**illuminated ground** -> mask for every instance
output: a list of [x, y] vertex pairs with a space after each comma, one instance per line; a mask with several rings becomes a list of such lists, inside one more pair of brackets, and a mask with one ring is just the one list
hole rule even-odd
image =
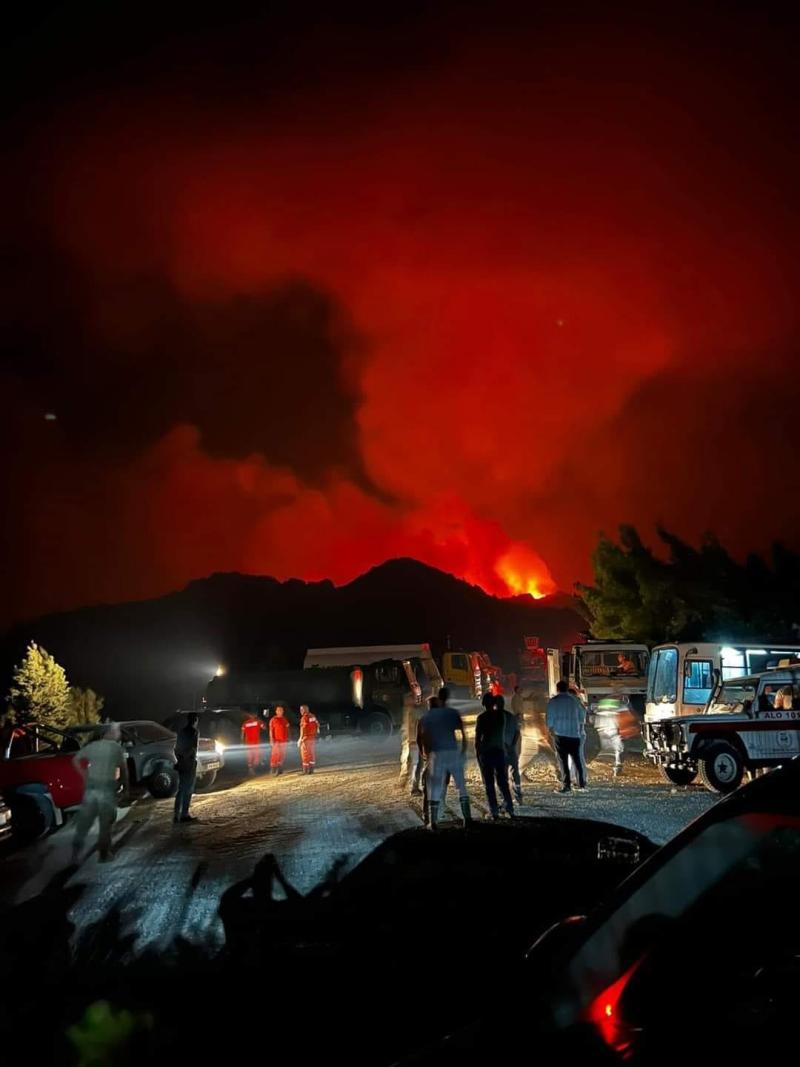
[[[216, 914], [219, 895], [225, 887], [249, 874], [256, 860], [269, 850], [276, 854], [286, 877], [298, 890], [307, 891], [323, 877], [336, 856], [347, 855], [350, 868], [390, 834], [420, 824], [420, 804], [397, 785], [397, 742], [372, 746], [362, 741], [336, 741], [321, 747], [317, 774], [303, 777], [296, 768], [296, 750], [290, 749], [293, 762], [283, 777], [224, 778], [214, 792], [196, 798], [193, 811], [203, 821], [175, 829], [171, 823], [171, 802], [142, 798], [118, 821], [115, 833], [118, 854], [112, 864], [100, 865], [93, 853], [84, 862], [75, 880], [87, 885], [71, 916], [80, 929], [103, 918], [115, 904], [138, 933], [138, 944], [171, 941], [176, 935], [218, 944], [222, 933]], [[598, 760], [591, 766], [590, 791], [564, 798], [553, 794], [554, 774], [546, 761], [535, 762], [528, 768], [521, 814], [593, 817], [631, 827], [662, 843], [709, 806], [713, 798], [699, 787], [676, 790], [660, 782], [653, 770], [634, 755], [623, 778], [613, 782], [609, 766]], [[37, 893], [53, 874], [68, 862], [71, 835], [68, 828], [35, 845], [3, 857], [0, 896], [5, 904], [25, 899]], [[487, 811], [474, 762], [468, 774], [476, 816]]]

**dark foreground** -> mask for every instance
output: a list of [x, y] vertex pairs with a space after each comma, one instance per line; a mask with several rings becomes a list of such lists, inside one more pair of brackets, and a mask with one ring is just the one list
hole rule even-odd
[[[435, 836], [415, 828], [393, 835], [339, 881], [337, 868], [305, 897], [296, 893], [269, 856], [255, 867], [255, 875], [226, 890], [219, 905], [226, 941], [219, 951], [181, 939], [134, 954], [137, 918], [117, 904], [97, 923], [76, 932], [70, 917], [86, 890], [79, 873], [68, 867], [53, 877], [40, 895], [4, 913], [0, 951], [4, 990], [0, 1003], [0, 1038], [4, 1051], [19, 1047], [19, 1056], [4, 1055], [2, 1061], [137, 1065], [157, 1056], [173, 1063], [232, 1061], [253, 1052], [265, 1058], [279, 1051], [298, 1063], [346, 1061], [351, 1064], [387, 1064], [488, 1012], [501, 1011], [506, 1042], [521, 1040], [528, 1022], [518, 1002], [524, 998], [523, 953], [536, 935], [565, 914], [586, 911], [631, 869], [622, 858], [597, 862], [597, 841], [620, 830], [604, 823], [531, 817], [513, 824], [477, 825], [467, 833], [454, 826]], [[655, 847], [632, 831], [621, 831], [646, 857]]]

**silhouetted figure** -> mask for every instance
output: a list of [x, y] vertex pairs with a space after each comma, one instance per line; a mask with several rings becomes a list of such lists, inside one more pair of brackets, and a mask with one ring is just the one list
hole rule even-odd
[[499, 813], [495, 783], [499, 787], [508, 816], [513, 816], [513, 803], [509, 786], [507, 747], [510, 730], [509, 721], [513, 719], [504, 709], [503, 697], [493, 697], [489, 693], [484, 703], [484, 711], [478, 716], [476, 724], [475, 743], [476, 754], [483, 779], [492, 820], [498, 819]]
[[[456, 710], [447, 706], [449, 691], [444, 686], [439, 692], [438, 707], [430, 700], [431, 707], [421, 720], [421, 731], [424, 749], [428, 754], [428, 783], [430, 828], [436, 831], [438, 824], [438, 816], [446, 774], [451, 774], [458, 786], [463, 820], [466, 827], [471, 821], [470, 804], [465, 781], [464, 767], [467, 740], [462, 718]], [[456, 737], [457, 733], [461, 734], [460, 747]]]
[[413, 694], [407, 693], [404, 698], [401, 726], [401, 743], [399, 780], [402, 787], [408, 786], [410, 777], [411, 783], [411, 793], [418, 796], [421, 792], [421, 780], [424, 768], [424, 764], [418, 743], [419, 707], [416, 703]]
[[553, 740], [553, 745], [560, 763], [562, 774], [562, 783], [557, 793], [571, 793], [570, 757], [576, 768], [580, 790], [586, 788], [585, 771], [581, 754], [581, 742], [585, 728], [586, 712], [582, 704], [569, 690], [568, 682], [561, 680], [557, 683], [557, 694], [548, 701], [546, 716], [547, 727]]
[[84, 795], [75, 822], [75, 829], [72, 847], [72, 861], [77, 862], [89, 831], [97, 819], [99, 825], [98, 852], [101, 863], [111, 859], [111, 830], [116, 819], [117, 803], [117, 790], [120, 780], [127, 786], [127, 765], [124, 752], [120, 744], [120, 729], [118, 723], [112, 723], [103, 728], [103, 734], [83, 747], [74, 757], [74, 761], [83, 775], [85, 783]]
[[506, 758], [515, 799], [518, 805], [522, 803], [522, 796], [520, 766], [520, 761], [522, 742], [522, 732], [524, 724], [520, 696], [517, 705], [518, 710], [514, 711], [514, 702], [519, 695], [518, 686], [512, 699], [512, 711], [505, 711], [506, 719]]
[[190, 713], [187, 717], [186, 725], [178, 731], [175, 744], [176, 767], [179, 778], [174, 810], [174, 823], [188, 823], [196, 821], [194, 816], [189, 815], [189, 810], [195, 785], [197, 766], [197, 753], [199, 738], [197, 727], [198, 717], [197, 713]]

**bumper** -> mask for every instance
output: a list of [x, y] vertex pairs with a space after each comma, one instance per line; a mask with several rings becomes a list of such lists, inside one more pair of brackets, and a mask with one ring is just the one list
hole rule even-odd
[[215, 771], [221, 770], [224, 764], [221, 756], [216, 756], [206, 759], [199, 759], [197, 766], [197, 774], [198, 776]]

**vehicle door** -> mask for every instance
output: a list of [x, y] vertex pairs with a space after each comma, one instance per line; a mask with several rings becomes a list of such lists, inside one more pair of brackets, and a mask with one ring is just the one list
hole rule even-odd
[[470, 666], [470, 657], [465, 653], [447, 653], [448, 670], [447, 671], [447, 683], [455, 687], [465, 687], [472, 690], [474, 683]]
[[684, 706], [684, 714], [696, 714], [702, 711], [711, 695], [714, 685], [713, 661], [708, 658], [696, 658], [688, 657], [684, 660], [683, 675], [682, 702]]

